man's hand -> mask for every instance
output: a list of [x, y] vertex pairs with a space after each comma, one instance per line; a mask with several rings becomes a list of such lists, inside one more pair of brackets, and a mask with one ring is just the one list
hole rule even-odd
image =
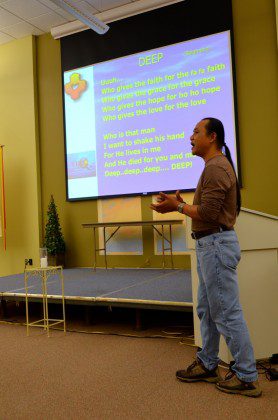
[[171, 196], [162, 192], [161, 191], [157, 197], [157, 204], [151, 204], [150, 208], [155, 211], [156, 211], [160, 213], [166, 213], [170, 212], [177, 211], [177, 207], [179, 203], [183, 202], [183, 201], [178, 190], [175, 195], [176, 196]]
[[181, 203], [183, 203], [184, 202], [180, 194], [180, 192], [178, 189], [175, 194], [176, 195], [176, 199]]
[[[174, 196], [167, 195], [161, 191], [157, 197], [157, 204], [151, 204], [150, 208], [155, 211], [159, 213], [166, 213], [176, 211], [179, 204], [184, 202], [180, 194], [179, 190], [177, 190]], [[194, 220], [202, 220], [198, 212], [198, 205], [188, 205], [186, 202], [183, 207], [183, 214], [190, 217]]]

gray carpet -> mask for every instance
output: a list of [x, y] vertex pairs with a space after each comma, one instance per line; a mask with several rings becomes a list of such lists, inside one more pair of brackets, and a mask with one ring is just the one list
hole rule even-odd
[[[278, 383], [268, 381], [260, 374], [260, 379], [263, 395], [258, 400], [236, 395], [224, 394], [217, 390], [213, 384], [203, 383], [181, 383], [175, 379], [175, 370], [184, 368], [192, 363], [196, 349], [181, 345], [177, 339], [149, 339], [67, 333], [66, 335], [59, 331], [52, 331], [49, 339], [43, 331], [33, 329], [29, 338], [26, 335], [26, 327], [0, 325], [2, 375], [1, 393], [0, 418], [4, 420], [182, 420], [277, 420]], [[222, 371], [223, 377], [227, 371]]]

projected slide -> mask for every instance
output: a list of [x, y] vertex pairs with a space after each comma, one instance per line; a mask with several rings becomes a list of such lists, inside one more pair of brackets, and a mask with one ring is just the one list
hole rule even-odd
[[64, 83], [66, 146], [68, 199], [76, 199], [134, 194], [144, 194], [161, 191], [187, 190], [196, 188], [197, 182], [204, 165], [203, 160], [191, 154], [190, 136], [197, 122], [201, 119], [208, 116], [219, 118], [225, 124], [226, 140], [236, 165], [236, 148], [232, 69], [229, 31], [217, 34], [180, 43], [65, 72]]

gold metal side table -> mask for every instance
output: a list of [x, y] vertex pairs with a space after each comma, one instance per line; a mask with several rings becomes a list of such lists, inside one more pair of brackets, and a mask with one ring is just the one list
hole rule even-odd
[[[47, 332], [49, 338], [49, 329], [55, 325], [63, 323], [63, 328], [65, 334], [66, 332], [65, 309], [64, 289], [63, 266], [50, 266], [45, 268], [26, 268], [24, 272], [25, 288], [26, 315], [27, 336], [29, 336], [29, 327], [37, 327], [44, 328]], [[42, 287], [43, 313], [43, 319], [38, 320], [33, 322], [29, 322], [28, 297], [28, 279], [31, 277], [41, 277]], [[63, 319], [50, 319], [48, 313], [48, 306], [47, 283], [47, 279], [52, 276], [57, 274], [60, 278], [61, 284], [61, 294], [63, 315]]]

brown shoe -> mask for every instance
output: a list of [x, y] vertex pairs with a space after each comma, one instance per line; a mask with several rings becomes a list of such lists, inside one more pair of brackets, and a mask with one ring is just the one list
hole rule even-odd
[[226, 376], [225, 380], [224, 380], [217, 382], [216, 387], [221, 391], [232, 394], [238, 394], [255, 398], [261, 396], [262, 392], [259, 385], [258, 381], [252, 382], [245, 382], [239, 379], [233, 371], [230, 371]]
[[214, 368], [216, 369], [210, 370], [206, 369], [202, 362], [197, 358], [186, 370], [180, 370], [176, 372], [176, 376], [178, 380], [186, 382], [195, 382], [202, 381], [212, 383], [220, 382], [218, 381], [222, 379], [220, 378], [218, 371], [218, 367]]

